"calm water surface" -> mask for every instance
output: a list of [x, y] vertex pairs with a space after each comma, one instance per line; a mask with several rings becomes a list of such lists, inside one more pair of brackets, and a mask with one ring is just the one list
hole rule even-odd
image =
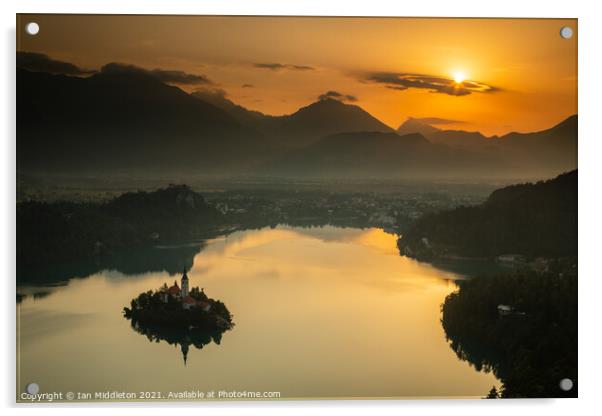
[[[190, 346], [185, 365], [181, 345], [171, 345], [164, 341], [152, 342], [132, 329], [130, 322], [122, 317], [121, 310], [139, 293], [180, 279], [180, 275], [158, 272], [128, 275], [115, 271], [104, 271], [82, 279], [71, 279], [66, 286], [53, 287], [46, 296], [27, 296], [18, 306], [18, 382], [20, 392], [29, 381], [39, 383], [41, 392], [54, 391], [156, 391], [163, 392], [189, 390], [279, 391], [284, 398], [407, 397], [484, 396], [497, 381], [493, 375], [480, 372], [458, 359], [447, 343], [440, 322], [440, 306], [446, 295], [455, 290], [454, 281], [459, 275], [398, 255], [396, 237], [377, 229], [309, 228], [280, 227], [239, 232], [211, 240], [195, 257], [189, 274], [191, 285], [203, 287], [209, 296], [223, 301], [234, 315], [235, 327], [223, 334], [220, 344], [211, 342], [200, 349]], [[41, 288], [19, 287], [19, 293], [33, 293]]]

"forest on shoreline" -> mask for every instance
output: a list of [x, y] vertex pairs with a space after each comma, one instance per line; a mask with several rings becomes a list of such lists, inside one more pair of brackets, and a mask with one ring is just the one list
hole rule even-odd
[[495, 190], [483, 204], [475, 206], [464, 206], [427, 214], [417, 220], [397, 242], [402, 254], [429, 261], [437, 258], [458, 257], [491, 258], [506, 254], [521, 255], [532, 259], [538, 257], [552, 258], [577, 255], [577, 196], [578, 174], [575, 170], [546, 181], [513, 185]]
[[[577, 300], [577, 269], [574, 262], [557, 262], [546, 273], [536, 273], [532, 271], [520, 270], [497, 276], [480, 277], [458, 282], [459, 290], [447, 296], [442, 306], [442, 324], [451, 347], [460, 359], [467, 361], [477, 370], [491, 372], [502, 382], [502, 388], [496, 392], [501, 398], [577, 397], [577, 337], [578, 333]], [[558, 384], [565, 378], [572, 380], [575, 386], [569, 391], [563, 391]], [[500, 310], [500, 304], [512, 310]]]

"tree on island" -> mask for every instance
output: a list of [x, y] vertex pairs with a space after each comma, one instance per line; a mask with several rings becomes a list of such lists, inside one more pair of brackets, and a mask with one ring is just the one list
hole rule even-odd
[[500, 398], [500, 395], [497, 390], [495, 386], [493, 386], [486, 397], [486, 399], [496, 399]]

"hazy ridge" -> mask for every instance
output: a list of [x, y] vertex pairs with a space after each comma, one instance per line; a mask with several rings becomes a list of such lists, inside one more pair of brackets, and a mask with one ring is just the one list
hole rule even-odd
[[445, 178], [540, 178], [553, 176], [577, 167], [577, 116], [572, 116], [549, 129], [530, 133], [511, 133], [498, 137], [486, 137], [480, 133], [457, 130], [442, 130], [415, 119], [408, 120], [396, 132], [360, 107], [329, 98], [317, 101], [287, 116], [271, 116], [248, 110], [225, 98], [201, 92], [190, 94], [144, 73], [132, 71], [102, 71], [86, 78], [17, 70], [17, 100], [18, 164], [20, 173], [96, 174], [162, 172], [181, 174], [255, 175], [271, 177], [370, 178], [430, 179]]

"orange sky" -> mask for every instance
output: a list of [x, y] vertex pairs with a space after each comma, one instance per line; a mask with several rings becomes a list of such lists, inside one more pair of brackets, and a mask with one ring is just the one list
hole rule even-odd
[[[209, 85], [179, 85], [184, 89], [212, 88], [226, 91], [230, 99], [248, 108], [271, 114], [288, 114], [316, 100], [319, 95], [331, 90], [356, 97], [356, 103], [393, 128], [409, 117], [437, 117], [461, 122], [439, 127], [481, 131], [486, 134], [500, 134], [510, 131], [529, 131], [548, 128], [577, 111], [577, 35], [568, 41], [558, 36], [561, 26], [570, 26], [577, 32], [577, 21], [573, 19], [474, 19], [382, 18], [218, 17], [168, 16], [19, 15], [17, 50], [44, 53], [55, 59], [71, 62], [83, 68], [96, 69], [109, 62], [122, 62], [150, 69], [178, 70], [206, 76], [213, 83]], [[455, 72], [463, 72], [468, 80], [493, 88], [489, 91], [458, 96], [425, 88], [391, 89], [400, 85], [374, 81], [374, 75], [419, 74], [421, 81], [437, 78], [452, 78]], [[29, 20], [41, 24], [38, 36], [25, 35], [23, 27]]]

